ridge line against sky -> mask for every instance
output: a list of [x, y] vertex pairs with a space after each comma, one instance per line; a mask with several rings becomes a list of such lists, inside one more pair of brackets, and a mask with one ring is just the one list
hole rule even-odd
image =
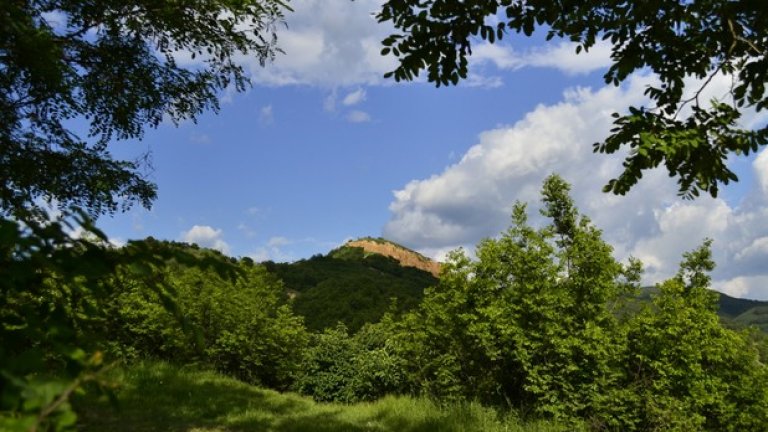
[[[224, 93], [221, 115], [206, 114], [197, 122], [150, 131], [142, 143], [118, 143], [111, 148], [118, 158], [150, 152], [153, 157], [152, 179], [159, 184], [159, 198], [151, 211], [139, 209], [99, 221], [111, 236], [123, 241], [147, 236], [192, 242], [238, 256], [250, 256], [258, 260], [293, 260], [325, 252], [351, 238], [379, 234], [438, 259], [453, 247], [470, 247], [482, 238], [495, 235], [507, 227], [514, 200], [528, 201], [531, 215], [537, 215], [539, 189], [544, 176], [556, 171], [572, 184], [576, 203], [603, 231], [621, 259], [634, 254], [647, 265], [646, 284], [673, 275], [683, 251], [695, 248], [706, 237], [713, 238], [718, 269], [714, 272], [715, 288], [736, 296], [768, 300], [768, 153], [732, 161], [742, 181], [725, 189], [721, 198], [683, 201], [676, 196], [676, 184], [662, 172], [652, 172], [625, 198], [603, 194], [600, 187], [620, 170], [621, 156], [594, 155], [591, 144], [608, 135], [611, 113], [641, 102], [650, 77], [636, 75], [621, 87], [604, 86], [601, 75], [609, 63], [607, 46], [599, 44], [586, 55], [575, 56], [573, 45], [562, 41], [545, 44], [542, 37], [512, 37], [503, 45], [480, 44], [473, 49], [470, 80], [456, 88], [435, 89], [426, 83], [395, 84], [381, 78], [395, 63], [381, 56], [379, 43], [390, 31], [370, 16], [381, 2], [373, 0], [293, 0], [287, 28], [277, 34], [285, 54], [263, 69], [253, 59], [240, 59], [252, 76], [254, 87], [244, 94]], [[730, 82], [722, 76], [708, 89], [710, 97], [721, 97]], [[766, 116], [747, 115], [745, 124], [765, 124]]]

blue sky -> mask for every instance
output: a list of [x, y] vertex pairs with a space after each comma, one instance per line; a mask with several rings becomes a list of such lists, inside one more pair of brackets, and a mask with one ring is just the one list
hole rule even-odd
[[[148, 151], [153, 159], [149, 177], [157, 183], [160, 195], [151, 210], [135, 208], [126, 213], [100, 219], [99, 224], [116, 241], [149, 237], [193, 242], [237, 256], [288, 261], [324, 253], [348, 239], [368, 235], [386, 237], [438, 258], [454, 247], [471, 247], [481, 238], [495, 235], [505, 228], [514, 200], [529, 201], [534, 215], [542, 178], [556, 171], [573, 184], [576, 202], [603, 230], [621, 260], [632, 254], [646, 262], [646, 283], [660, 280], [674, 273], [682, 252], [696, 247], [704, 237], [712, 237], [719, 268], [714, 275], [715, 287], [732, 295], [768, 300], [768, 154], [733, 161], [743, 182], [727, 188], [719, 199], [703, 198], [691, 203], [677, 198], [675, 184], [662, 172], [651, 173], [625, 198], [601, 194], [600, 187], [620, 170], [620, 156], [592, 155], [591, 144], [608, 134], [611, 113], [643, 102], [642, 90], [654, 79], [639, 73], [619, 88], [604, 86], [601, 78], [609, 59], [607, 46], [599, 45], [586, 56], [576, 56], [568, 42], [513, 37], [499, 46], [476, 45], [470, 80], [457, 87], [437, 89], [423, 82], [394, 84], [381, 76], [393, 66], [392, 60], [380, 57], [378, 42], [390, 31], [369, 17], [379, 3], [375, 0], [293, 0], [287, 28], [278, 31], [279, 43], [286, 53], [262, 69], [255, 59], [241, 58], [255, 85], [246, 94], [222, 93], [222, 111], [176, 127], [167, 123], [147, 132], [142, 142], [118, 142], [111, 147], [116, 157], [129, 159]], [[729, 83], [715, 80], [707, 91], [718, 97]], [[747, 114], [745, 125], [764, 125], [767, 117]]]

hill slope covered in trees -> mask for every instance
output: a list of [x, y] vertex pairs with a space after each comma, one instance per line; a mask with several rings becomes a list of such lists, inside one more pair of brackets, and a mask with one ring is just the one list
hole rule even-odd
[[424, 289], [437, 283], [437, 279], [431, 272], [401, 263], [419, 262], [424, 263], [423, 269], [436, 268], [437, 263], [394, 243], [378, 238], [376, 243], [395, 253], [390, 256], [368, 252], [361, 244], [375, 242], [370, 239], [361, 239], [346, 244], [323, 255], [318, 255], [291, 263], [266, 262], [264, 267], [282, 279], [289, 294], [293, 299], [293, 308], [296, 313], [305, 317], [305, 323], [309, 329], [321, 330], [341, 322], [354, 332], [364, 324], [378, 322], [387, 310], [398, 313], [414, 308], [421, 300]]

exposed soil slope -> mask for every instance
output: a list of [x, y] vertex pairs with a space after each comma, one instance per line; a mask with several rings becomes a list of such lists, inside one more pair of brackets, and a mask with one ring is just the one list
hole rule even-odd
[[345, 247], [357, 247], [361, 248], [368, 253], [375, 253], [395, 259], [402, 265], [408, 267], [414, 267], [432, 274], [433, 276], [438, 277], [440, 272], [440, 263], [432, 260], [416, 252], [386, 240], [380, 239], [369, 239], [365, 238], [346, 242]]

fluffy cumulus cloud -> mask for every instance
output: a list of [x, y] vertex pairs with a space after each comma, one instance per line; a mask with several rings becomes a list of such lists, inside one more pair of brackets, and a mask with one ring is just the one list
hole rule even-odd
[[366, 100], [366, 93], [364, 89], [358, 87], [358, 89], [347, 94], [343, 99], [342, 104], [346, 106], [351, 106], [356, 105]]
[[[623, 88], [610, 87], [594, 90], [581, 88], [566, 91], [562, 102], [552, 105], [540, 105], [517, 123], [481, 133], [476, 144], [465, 153], [459, 162], [426, 179], [414, 180], [395, 192], [390, 208], [392, 216], [384, 228], [384, 235], [437, 257], [444, 256], [447, 249], [460, 246], [471, 248], [480, 238], [497, 235], [508, 225], [511, 208], [516, 200], [530, 203], [534, 223], [541, 223], [537, 214], [540, 185], [549, 173], [558, 173], [574, 186], [572, 193], [579, 207], [604, 231], [606, 239], [614, 246], [617, 257], [623, 259], [631, 255], [642, 259], [646, 266], [646, 283], [657, 282], [674, 274], [683, 252], [695, 248], [706, 238], [712, 238], [718, 267], [713, 276], [718, 289], [739, 296], [768, 299], [768, 211], [768, 153], [765, 149], [753, 162], [754, 184], [746, 185], [749, 191], [738, 204], [705, 197], [692, 202], [680, 200], [676, 195], [677, 185], [661, 170], [648, 173], [630, 193], [622, 197], [601, 193], [601, 187], [620, 172], [622, 155], [598, 155], [593, 153], [591, 144], [605, 137], [612, 126], [610, 114], [644, 102], [643, 91], [651, 81], [646, 77], [633, 77]], [[709, 91], [717, 93], [729, 81], [723, 78], [722, 83], [715, 82]]]
[[393, 59], [380, 56], [380, 41], [389, 34], [391, 28], [376, 22], [374, 15], [380, 8], [381, 0], [294, 0], [289, 5], [295, 10], [286, 14], [286, 27], [278, 29], [278, 44], [285, 54], [278, 56], [273, 64], [263, 69], [255, 59], [242, 58], [243, 62], [249, 66], [255, 82], [266, 85], [281, 85], [298, 84], [331, 87], [381, 83], [383, 74], [394, 67]]
[[181, 236], [182, 241], [189, 243], [193, 243], [203, 247], [215, 249], [225, 254], [229, 254], [230, 248], [228, 244], [223, 240], [222, 235], [223, 233], [221, 229], [216, 229], [212, 227], [204, 225], [195, 225], [187, 231], [182, 233]]
[[477, 66], [489, 63], [500, 69], [510, 69], [514, 70], [526, 67], [536, 67], [555, 68], [569, 75], [585, 74], [597, 70], [607, 68], [611, 63], [610, 57], [611, 45], [608, 41], [598, 41], [589, 51], [576, 55], [576, 43], [568, 42], [550, 43], [540, 47], [535, 47], [521, 52], [500, 43], [496, 44], [483, 43], [473, 48], [472, 60]]

